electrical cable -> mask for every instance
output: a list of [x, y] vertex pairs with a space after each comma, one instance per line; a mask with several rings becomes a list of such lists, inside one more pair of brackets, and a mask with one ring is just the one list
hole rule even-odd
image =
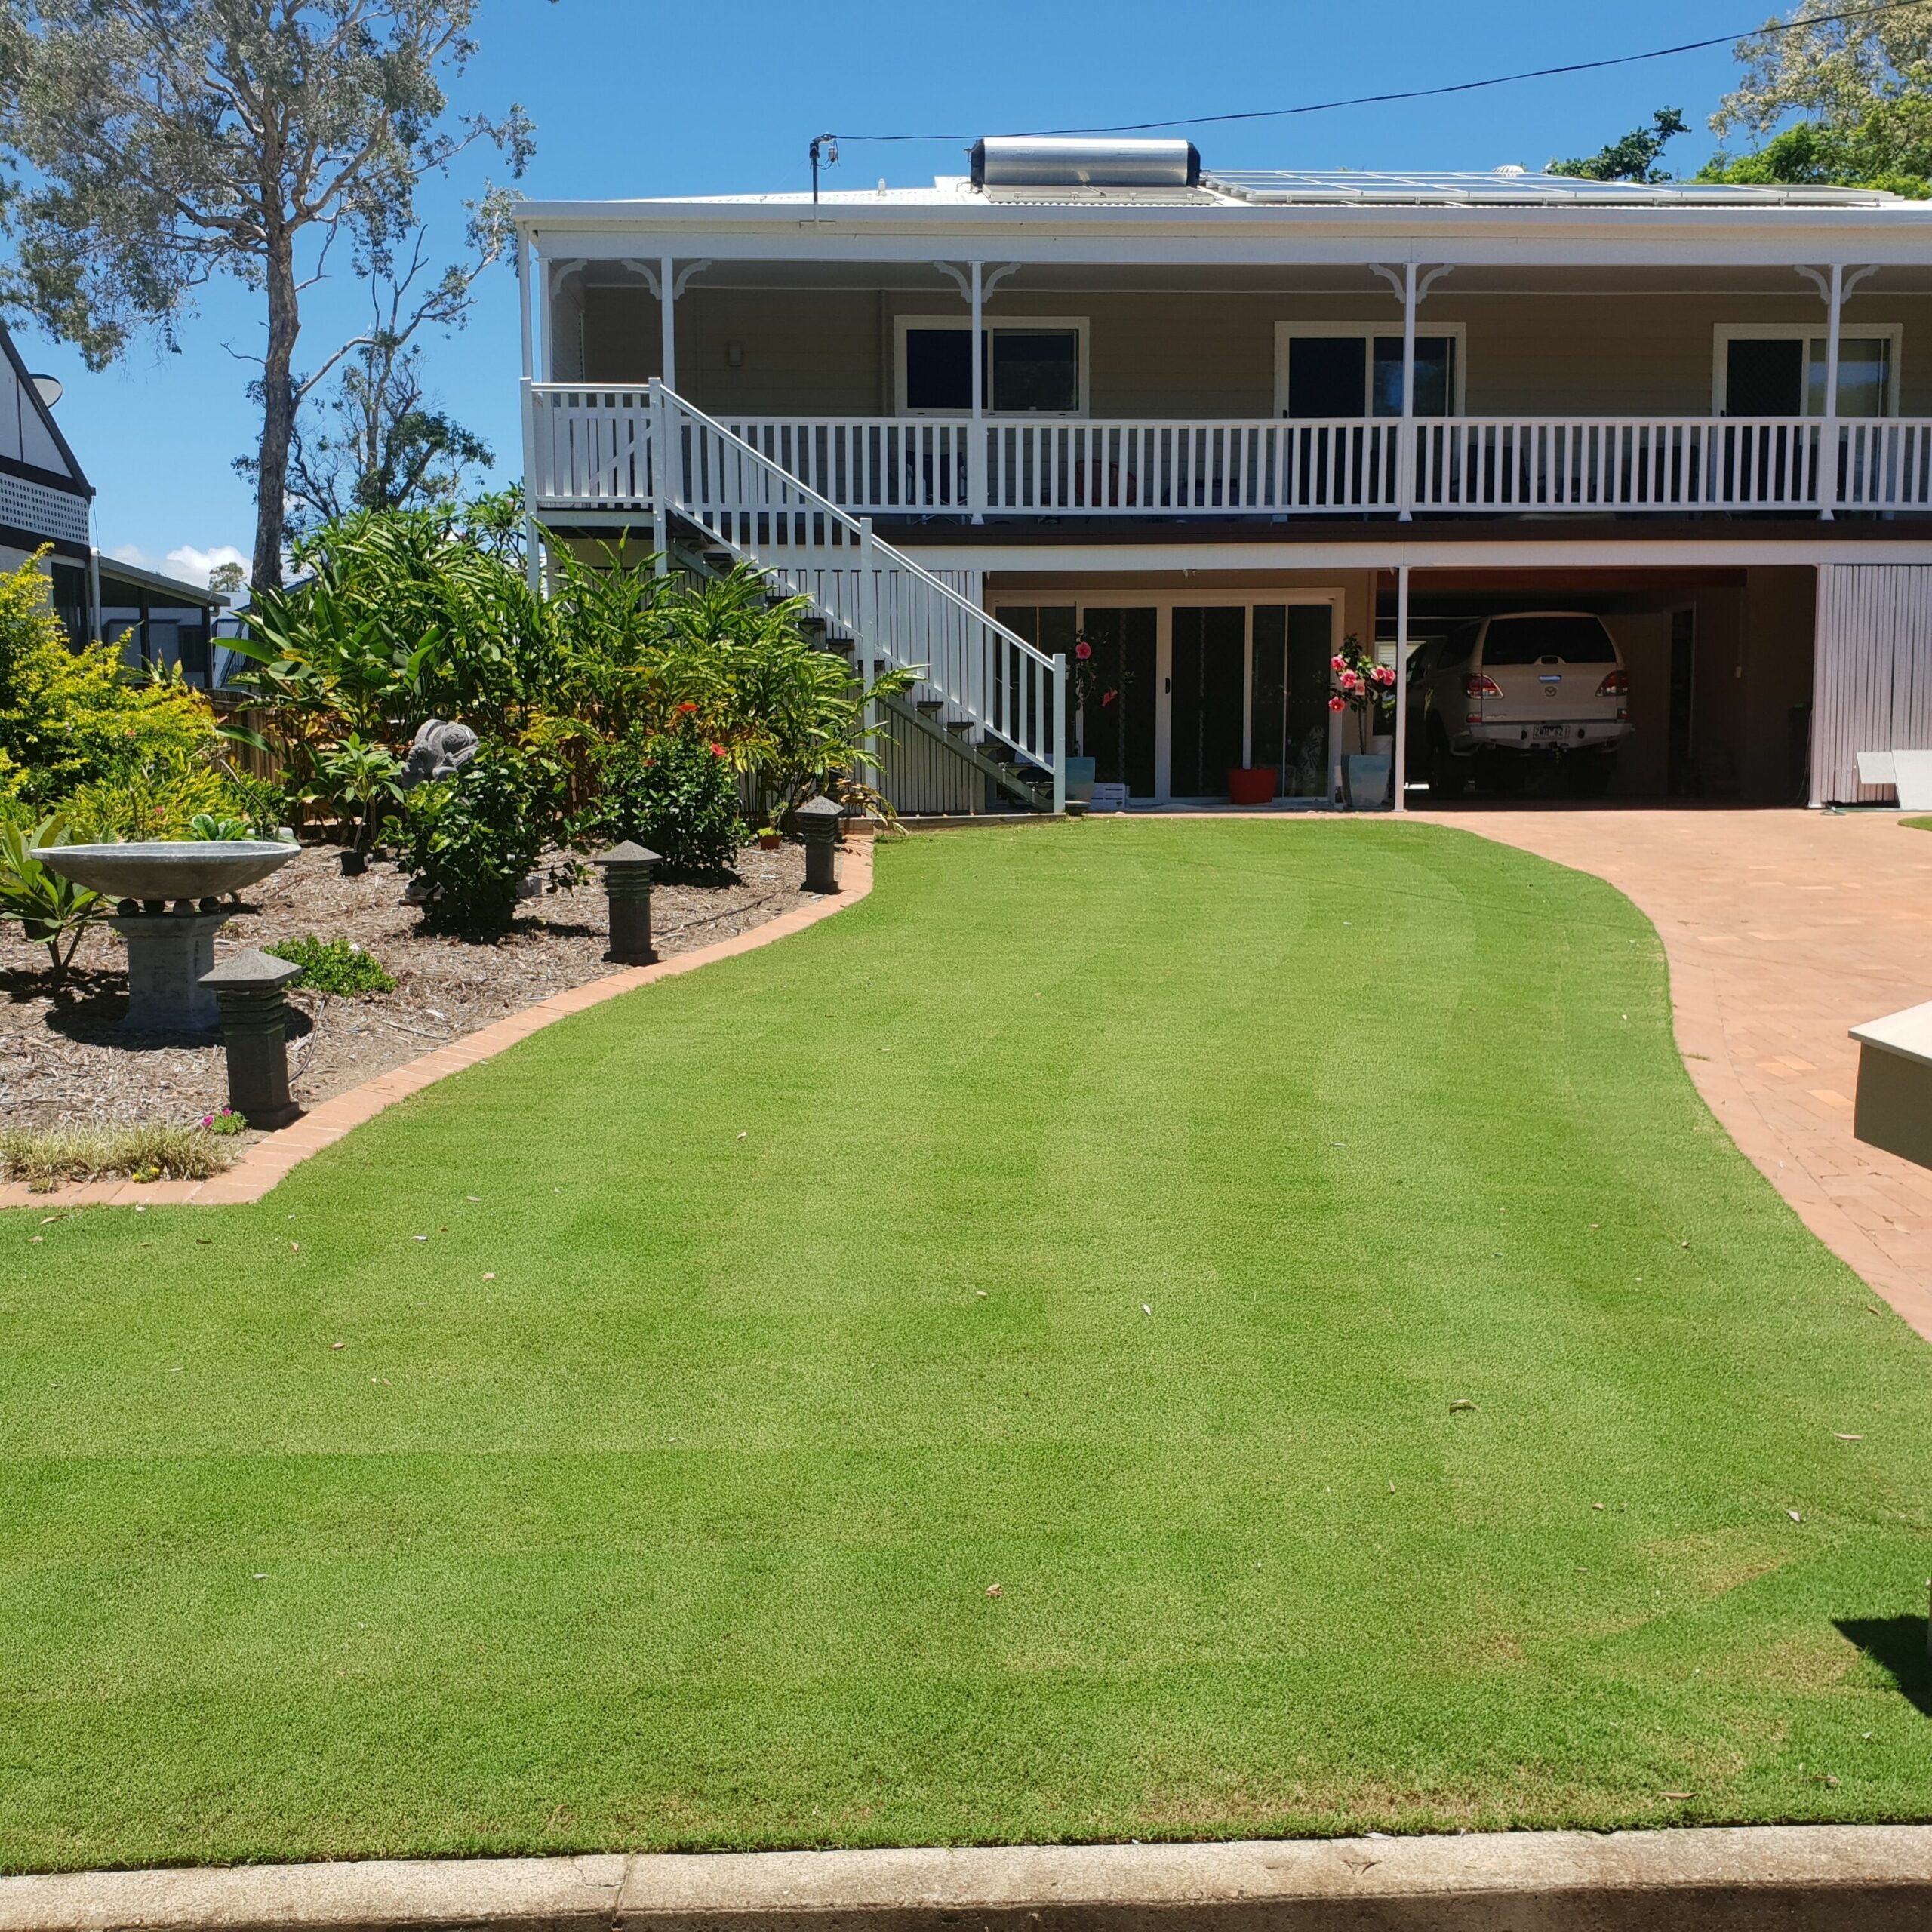
[[[1771, 23], [1755, 28], [1629, 54], [1573, 63], [1438, 86], [1351, 97], [1281, 108], [1221, 113], [1125, 124], [1026, 131], [1021, 138], [1124, 134], [1309, 115], [1343, 109], [1440, 97], [1546, 78], [1553, 78], [1650, 61], [1769, 35], [1881, 16], [1932, 5], [1932, 0], [1886, 0], [1884, 4]], [[979, 134], [955, 133], [872, 134], [827, 134], [819, 140], [880, 143], [977, 140]]]

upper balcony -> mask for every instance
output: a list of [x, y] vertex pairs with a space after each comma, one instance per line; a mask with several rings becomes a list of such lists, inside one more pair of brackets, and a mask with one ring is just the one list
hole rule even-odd
[[[1205, 266], [1038, 262], [980, 265], [977, 329], [968, 263], [674, 259], [667, 315], [663, 263], [592, 258], [551, 261], [542, 380], [527, 387], [526, 472], [533, 509], [550, 520], [612, 521], [652, 510], [655, 474], [648, 382], [655, 375], [799, 481], [851, 512], [886, 521], [1392, 519], [1445, 517], [1888, 515], [1932, 506], [1932, 245], [1916, 260], [1840, 274], [1838, 328], [1832, 328], [1830, 271], [1790, 263], [1614, 267], [1537, 262], [1426, 263], [1386, 268], [1357, 261]], [[672, 499], [700, 502], [712, 485], [678, 454]]]

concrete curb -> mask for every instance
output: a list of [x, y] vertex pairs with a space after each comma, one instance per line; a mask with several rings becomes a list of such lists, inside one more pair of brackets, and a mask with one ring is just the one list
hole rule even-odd
[[743, 933], [645, 967], [625, 968], [557, 994], [330, 1098], [254, 1146], [230, 1168], [206, 1180], [142, 1183], [115, 1178], [35, 1192], [23, 1182], [0, 1183], [0, 1209], [38, 1207], [60, 1210], [83, 1206], [227, 1205], [251, 1202], [266, 1195], [297, 1164], [399, 1100], [454, 1072], [487, 1060], [557, 1021], [641, 988], [755, 949], [804, 929], [866, 897], [875, 875], [870, 843], [847, 844], [841, 852], [840, 890], [833, 896], [815, 899]]
[[1141, 1932], [1180, 1921], [1228, 1932], [1616, 1932], [1859, 1927], [1859, 1932], [1916, 1932], [1932, 1924], [1932, 1827], [1818, 1826], [1596, 1834], [1564, 1832], [1198, 1844], [629, 1856], [369, 1863], [54, 1875], [0, 1878], [0, 1932], [383, 1932], [488, 1927], [494, 1932], [574, 1932], [645, 1927], [654, 1932]]

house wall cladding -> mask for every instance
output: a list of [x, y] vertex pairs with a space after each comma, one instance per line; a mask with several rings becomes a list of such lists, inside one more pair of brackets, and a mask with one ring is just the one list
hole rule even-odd
[[1932, 566], [1911, 565], [1832, 565], [1820, 568], [1812, 764], [1812, 802], [1820, 804], [1890, 801], [1890, 789], [1863, 786], [1857, 782], [1857, 752], [1932, 747]]
[[[1801, 285], [1752, 291], [1457, 291], [1454, 275], [1433, 290], [1419, 314], [1421, 329], [1459, 324], [1466, 333], [1464, 408], [1472, 414], [1706, 415], [1713, 408], [1714, 330], [1721, 323], [1823, 325], [1822, 303]], [[1084, 316], [1089, 328], [1091, 413], [1097, 417], [1269, 417], [1275, 412], [1275, 322], [1371, 324], [1399, 335], [1401, 312], [1386, 294], [1041, 294], [1004, 287], [988, 306], [987, 316]], [[959, 317], [964, 307], [949, 291], [711, 289], [697, 283], [678, 305], [679, 386], [700, 408], [723, 413], [888, 415], [895, 413], [895, 319], [902, 315]], [[659, 305], [643, 288], [593, 287], [556, 321], [555, 366], [560, 379], [635, 383], [660, 372]], [[1899, 413], [1932, 415], [1932, 296], [1883, 289], [1861, 288], [1847, 309], [1847, 328], [1894, 323], [1902, 328]]]

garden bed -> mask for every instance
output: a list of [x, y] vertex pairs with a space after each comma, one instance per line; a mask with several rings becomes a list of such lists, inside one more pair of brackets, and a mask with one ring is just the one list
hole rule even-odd
[[[429, 934], [403, 893], [406, 881], [392, 864], [375, 863], [362, 878], [342, 878], [334, 848], [312, 848], [243, 897], [243, 905], [216, 939], [217, 958], [287, 938], [345, 937], [372, 955], [396, 980], [393, 992], [347, 999], [297, 990], [289, 996], [303, 1020], [291, 1047], [291, 1085], [300, 1103], [312, 1105], [555, 993], [608, 974], [607, 903], [598, 882], [533, 900], [501, 938], [485, 943]], [[118, 1027], [126, 1000], [125, 951], [111, 931], [97, 928], [82, 940], [68, 984], [57, 999], [50, 992], [45, 948], [24, 942], [17, 923], [0, 925], [0, 1124], [16, 1128], [197, 1118], [223, 1104], [226, 1072], [219, 1041], [198, 1036], [126, 1036]], [[800, 903], [804, 860], [796, 845], [767, 853], [752, 845], [740, 852], [734, 881], [716, 885], [660, 885], [653, 894], [654, 935], [660, 955], [668, 958], [755, 928]]]

